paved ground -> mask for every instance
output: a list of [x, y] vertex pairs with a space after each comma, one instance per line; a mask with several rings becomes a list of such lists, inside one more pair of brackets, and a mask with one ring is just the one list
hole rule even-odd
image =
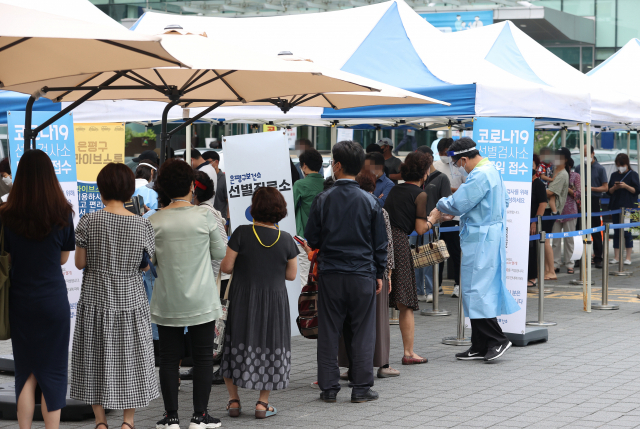
[[[546, 319], [558, 322], [557, 326], [549, 329], [549, 342], [511, 349], [501, 360], [494, 363], [456, 361], [452, 355], [463, 348], [441, 345], [441, 338], [455, 334], [456, 300], [444, 295], [441, 306], [452, 311], [455, 316], [435, 318], [416, 315], [416, 351], [430, 359], [427, 365], [403, 367], [400, 363], [402, 352], [400, 332], [397, 326], [392, 326], [392, 344], [391, 365], [402, 372], [399, 378], [376, 381], [375, 389], [380, 393], [380, 401], [364, 404], [350, 404], [350, 388], [344, 385], [336, 404], [327, 404], [318, 400], [319, 391], [308, 387], [316, 378], [316, 342], [298, 337], [293, 339], [293, 360], [290, 389], [272, 394], [272, 402], [279, 410], [278, 416], [262, 421], [255, 420], [251, 411], [258, 395], [252, 391], [241, 391], [246, 414], [237, 419], [225, 417], [224, 406], [228, 398], [224, 386], [214, 386], [211, 393], [210, 413], [223, 419], [223, 427], [255, 427], [262, 426], [308, 428], [447, 428], [623, 428], [640, 427], [640, 332], [637, 328], [640, 315], [640, 299], [636, 298], [639, 272], [632, 278], [611, 278], [611, 300], [620, 305], [620, 310], [583, 312], [581, 288], [567, 285], [572, 276], [562, 275], [545, 302]], [[136, 425], [139, 429], [153, 428], [163, 412], [162, 401], [156, 400], [148, 408], [138, 411]], [[190, 412], [191, 382], [184, 382], [181, 393], [182, 427], [187, 428]], [[93, 422], [88, 420], [83, 422], [63, 423], [62, 428], [93, 429]], [[537, 295], [529, 294], [528, 309], [531, 320], [537, 315]], [[118, 428], [122, 412], [113, 412], [108, 416], [112, 428]], [[598, 300], [600, 274], [594, 269], [594, 301]], [[16, 421], [0, 421], [0, 427], [17, 428]], [[634, 255], [634, 268], [640, 271], [640, 257]], [[0, 352], [7, 352], [7, 343], [0, 345]], [[43, 422], [35, 422], [33, 427], [44, 428]]]

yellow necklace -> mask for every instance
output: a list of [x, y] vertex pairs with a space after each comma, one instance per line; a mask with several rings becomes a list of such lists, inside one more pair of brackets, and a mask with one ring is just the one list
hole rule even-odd
[[278, 236], [274, 243], [268, 246], [263, 244], [258, 235], [255, 229], [255, 221], [254, 221], [252, 226], [253, 230], [254, 233], [259, 242], [263, 247], [268, 248], [273, 247], [279, 240], [281, 231], [280, 231], [279, 227], [275, 227], [278, 231]]

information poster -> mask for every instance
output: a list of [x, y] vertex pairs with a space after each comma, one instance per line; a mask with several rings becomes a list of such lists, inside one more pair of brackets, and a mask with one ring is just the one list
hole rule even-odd
[[[223, 141], [230, 216], [230, 223], [233, 229], [238, 226], [251, 224], [253, 220], [250, 213], [252, 195], [258, 189], [265, 186], [277, 188], [283, 195], [287, 204], [288, 216], [279, 222], [279, 227], [293, 236], [296, 234], [296, 227], [288, 142], [285, 130], [280, 131], [224, 137]], [[292, 335], [299, 335], [295, 321], [297, 316], [298, 300], [301, 290], [301, 283], [297, 274], [295, 281], [287, 281], [287, 286], [291, 315]]]
[[506, 286], [520, 307], [519, 311], [510, 315], [499, 316], [498, 321], [505, 332], [523, 334], [525, 330], [526, 318], [527, 283], [530, 217], [531, 184], [534, 143], [534, 118], [474, 118], [473, 136], [481, 155], [489, 159], [501, 173], [509, 198], [509, 205], [507, 209], [506, 253]]
[[74, 127], [75, 143], [75, 156], [77, 172], [79, 212], [80, 216], [100, 210], [103, 206], [96, 182], [98, 174], [105, 165], [111, 162], [124, 163], [125, 141], [125, 126], [121, 123], [76, 123]]
[[[75, 159], [74, 130], [72, 117], [69, 113], [39, 133], [36, 142], [36, 148], [46, 152], [51, 159], [58, 179], [62, 189], [67, 199], [72, 206], [75, 214], [74, 219], [74, 226], [76, 226], [79, 218], [79, 210], [77, 190], [77, 179]], [[24, 153], [25, 112], [13, 111], [8, 113], [8, 127], [9, 149], [12, 170], [15, 174], [20, 159]], [[76, 307], [79, 299], [82, 280], [82, 271], [75, 267], [74, 251], [72, 251], [67, 263], [61, 267], [67, 285], [68, 297], [71, 309], [71, 339], [75, 327]], [[57, 112], [33, 112], [32, 119], [32, 128], [36, 128], [40, 124], [52, 117]]]

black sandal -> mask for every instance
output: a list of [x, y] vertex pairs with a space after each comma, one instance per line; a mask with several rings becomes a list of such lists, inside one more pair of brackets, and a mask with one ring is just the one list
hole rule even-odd
[[132, 425], [126, 422], [124, 422], [121, 425], [121, 426], [124, 425], [128, 426], [130, 429], [134, 429], [136, 428]]
[[[239, 417], [242, 409], [241, 404], [239, 399], [230, 399], [226, 407], [229, 416], [232, 417]], [[235, 407], [231, 407], [231, 403], [232, 404], [237, 402], [239, 406], [237, 408]]]
[[101, 422], [96, 424], [95, 429], [99, 429], [97, 428], [102, 425], [106, 427], [108, 429], [109, 429], [109, 427], [107, 423], [105, 422]]

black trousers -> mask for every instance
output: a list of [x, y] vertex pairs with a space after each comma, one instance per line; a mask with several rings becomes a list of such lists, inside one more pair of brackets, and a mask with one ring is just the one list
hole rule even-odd
[[[215, 320], [204, 324], [188, 327], [191, 340], [191, 346], [193, 362], [193, 412], [202, 413], [206, 411], [211, 389], [213, 372], [213, 344], [215, 328]], [[169, 413], [178, 411], [178, 391], [179, 363], [181, 356], [184, 332], [184, 327], [171, 327], [158, 325], [160, 348], [160, 378], [161, 390], [165, 407], [165, 411]]]
[[[444, 232], [440, 234], [441, 239], [445, 242], [448, 251], [450, 255], [449, 261], [453, 267], [455, 285], [460, 285], [460, 274], [461, 256], [460, 237], [459, 232], [453, 231], [455, 232]], [[442, 223], [440, 227], [453, 227], [459, 225], [459, 221], [448, 221]], [[439, 265], [439, 280], [441, 285], [444, 277], [443, 272], [444, 266], [444, 262]]]
[[[592, 233], [593, 249], [594, 263], [598, 263], [602, 262], [603, 248], [603, 232]], [[598, 227], [602, 225], [602, 220], [600, 216], [593, 216], [593, 214], [601, 212], [600, 198], [592, 196], [592, 200], [591, 209], [592, 213], [591, 226], [593, 228]]]
[[318, 336], [317, 349], [318, 371], [318, 383], [321, 391], [340, 391], [338, 359], [339, 339], [343, 336], [349, 363], [350, 378], [353, 387], [352, 394], [365, 393], [374, 384], [373, 363], [376, 329], [375, 325], [376, 311], [376, 282], [374, 278], [355, 274], [338, 274], [324, 273], [319, 275], [318, 294]]
[[503, 332], [496, 318], [488, 318], [486, 319], [470, 319], [472, 331], [471, 341], [473, 350], [484, 354], [489, 348], [496, 347], [509, 341]]

